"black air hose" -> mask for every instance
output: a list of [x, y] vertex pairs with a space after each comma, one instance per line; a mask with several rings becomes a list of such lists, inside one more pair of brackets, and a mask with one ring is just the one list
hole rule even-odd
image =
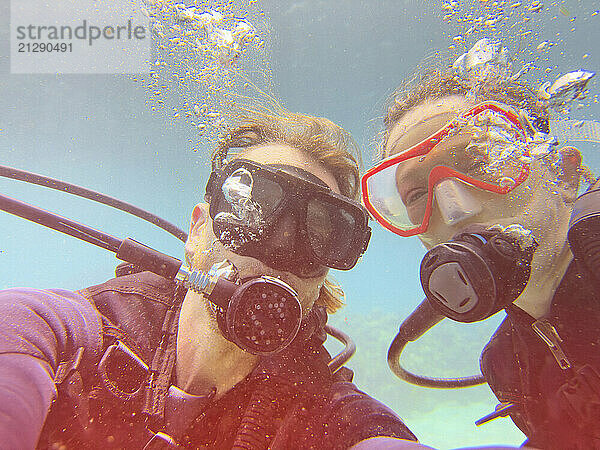
[[245, 411], [232, 447], [233, 450], [266, 450], [275, 432], [273, 428], [274, 423], [273, 419], [278, 408], [278, 399], [281, 399], [281, 393], [276, 390], [274, 380], [267, 376], [260, 387], [253, 392], [250, 402]]
[[325, 335], [327, 315], [323, 307], [314, 307], [304, 320], [296, 339], [281, 353], [262, 359], [259, 365], [256, 379], [259, 385], [253, 393], [243, 416], [232, 449], [237, 450], [267, 450], [277, 430], [274, 426], [274, 418], [287, 407], [294, 407], [292, 400], [323, 390], [322, 380], [327, 380], [353, 353], [355, 344], [349, 339], [344, 341], [344, 334], [334, 329], [336, 339], [343, 339], [346, 349], [328, 364], [318, 362], [309, 355], [325, 341]]

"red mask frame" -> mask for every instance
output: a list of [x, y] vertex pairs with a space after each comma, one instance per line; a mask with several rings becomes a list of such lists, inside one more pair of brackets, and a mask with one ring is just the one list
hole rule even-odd
[[424, 233], [428, 228], [433, 206], [433, 197], [435, 185], [445, 178], [456, 178], [468, 184], [484, 190], [499, 194], [507, 194], [525, 181], [529, 175], [529, 165], [524, 162], [514, 184], [501, 186], [471, 177], [446, 166], [436, 166], [431, 169], [428, 178], [428, 196], [423, 219], [420, 225], [407, 229], [400, 228], [393, 224], [380, 213], [371, 201], [369, 194], [369, 179], [380, 172], [392, 166], [397, 165], [409, 159], [426, 155], [440, 142], [459, 126], [459, 119], [464, 119], [475, 116], [485, 110], [489, 110], [501, 114], [509, 120], [512, 125], [521, 133], [524, 141], [526, 141], [526, 133], [518, 114], [498, 103], [489, 101], [478, 104], [453, 120], [431, 136], [403, 152], [389, 157], [367, 171], [361, 180], [362, 194], [363, 203], [373, 218], [385, 228], [400, 236], [407, 237]]

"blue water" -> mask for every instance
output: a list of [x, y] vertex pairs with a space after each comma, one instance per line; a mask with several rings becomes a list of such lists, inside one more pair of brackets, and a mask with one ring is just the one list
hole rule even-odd
[[[159, 112], [151, 112], [145, 83], [116, 75], [10, 75], [8, 56], [8, 1], [0, 1], [0, 163], [37, 172], [85, 186], [141, 206], [187, 229], [190, 211], [202, 198], [209, 171], [209, 147], [198, 147], [193, 131], [184, 121], [172, 121]], [[442, 2], [409, 0], [285, 1], [258, 1], [270, 20], [274, 91], [289, 109], [327, 117], [347, 128], [361, 145], [366, 168], [371, 164], [372, 142], [385, 97], [433, 51], [448, 48], [462, 29], [455, 21], [445, 22]], [[359, 350], [350, 363], [357, 385], [395, 410], [424, 443], [441, 448], [491, 443], [517, 445], [524, 437], [508, 419], [500, 419], [477, 429], [473, 421], [494, 409], [495, 399], [487, 387], [448, 391], [417, 388], [395, 378], [386, 366], [386, 351], [401, 322], [423, 298], [418, 279], [418, 265], [425, 251], [416, 239], [400, 239], [372, 224], [374, 233], [369, 250], [354, 271], [333, 273], [347, 292], [348, 305], [329, 320], [354, 337]], [[79, 288], [110, 278], [117, 260], [107, 252], [3, 213], [0, 217], [0, 288], [20, 286]], [[553, 69], [548, 76], [580, 68], [600, 69], [600, 55], [594, 44], [600, 41], [600, 15], [592, 15], [599, 3], [588, 1], [546, 2], [545, 10], [533, 18], [537, 28], [533, 46], [545, 39], [555, 42], [543, 64]], [[0, 180], [0, 191], [99, 228], [121, 238], [129, 236], [181, 258], [181, 243], [152, 226], [90, 202], [12, 181]], [[478, 355], [501, 317], [476, 325], [442, 324], [417, 343], [408, 347], [405, 362], [411, 369], [435, 376], [473, 375], [478, 369]], [[596, 173], [600, 173], [599, 146], [582, 146], [585, 159]], [[600, 117], [600, 106], [593, 104], [580, 113], [588, 118]], [[523, 47], [524, 40], [507, 37], [514, 49]], [[591, 94], [598, 94], [597, 83], [591, 85]], [[465, 7], [485, 2], [460, 2]]]

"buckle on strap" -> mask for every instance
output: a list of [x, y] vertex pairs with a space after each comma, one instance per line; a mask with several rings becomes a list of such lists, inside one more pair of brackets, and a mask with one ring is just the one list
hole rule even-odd
[[515, 408], [515, 404], [511, 402], [503, 402], [496, 405], [494, 412], [490, 413], [475, 421], [475, 426], [480, 426], [492, 420], [496, 419], [500, 417], [505, 417], [509, 415], [511, 411]]
[[549, 348], [560, 368], [566, 370], [571, 368], [571, 364], [569, 360], [560, 345], [563, 341], [554, 326], [552, 326], [548, 321], [538, 320], [531, 325], [536, 334], [544, 341]]
[[70, 375], [77, 370], [81, 362], [84, 352], [84, 347], [79, 347], [76, 351], [72, 358], [67, 361], [61, 362], [58, 366], [54, 378], [54, 383], [58, 385], [62, 384], [66, 379]]
[[109, 346], [102, 357], [98, 366], [98, 373], [102, 381], [104, 387], [115, 396], [123, 400], [132, 400], [142, 394], [149, 371], [148, 365], [134, 352], [125, 344], [117, 339], [116, 343]]
[[144, 447], [143, 450], [161, 450], [176, 449], [180, 447], [175, 440], [169, 435], [163, 432], [156, 432]]

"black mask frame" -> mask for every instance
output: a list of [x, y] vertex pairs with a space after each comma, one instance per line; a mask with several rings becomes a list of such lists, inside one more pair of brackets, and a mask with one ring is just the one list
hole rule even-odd
[[[215, 234], [226, 246], [233, 235], [239, 243], [232, 250], [237, 254], [255, 257], [275, 269], [289, 271], [305, 278], [318, 275], [326, 267], [342, 270], [350, 270], [367, 248], [371, 233], [366, 209], [359, 203], [333, 191], [323, 183], [317, 183], [316, 177], [308, 172], [302, 177], [302, 169], [291, 167], [289, 173], [279, 165], [271, 166], [240, 158], [213, 170], [207, 183], [205, 199], [210, 205], [209, 213], [212, 220]], [[237, 170], [243, 168], [251, 174], [253, 183], [252, 198], [261, 207], [261, 233], [248, 224], [232, 223], [215, 219], [220, 212], [230, 212], [230, 206], [222, 190], [223, 184]], [[279, 225], [283, 217], [291, 217], [295, 225], [295, 235], [291, 237], [293, 244], [284, 252], [274, 253], [266, 242], [276, 233], [281, 231]], [[330, 231], [324, 236], [318, 236], [318, 225], [324, 225]]]

